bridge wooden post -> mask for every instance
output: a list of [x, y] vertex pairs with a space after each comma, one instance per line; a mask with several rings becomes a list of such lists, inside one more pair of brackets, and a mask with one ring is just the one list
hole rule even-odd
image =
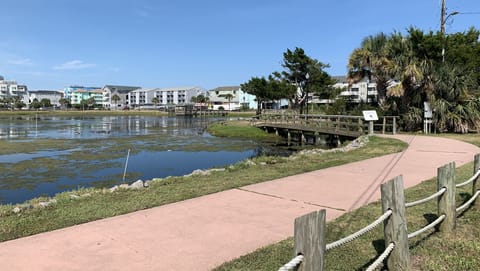
[[286, 131], [287, 133], [287, 146], [290, 146], [291, 144], [291, 135], [290, 130], [287, 129]]
[[396, 116], [393, 116], [393, 125], [392, 132], [395, 136], [396, 132], [396, 127], [397, 129], [396, 124]]
[[314, 135], [314, 145], [320, 145], [320, 137], [318, 132], [315, 132]]

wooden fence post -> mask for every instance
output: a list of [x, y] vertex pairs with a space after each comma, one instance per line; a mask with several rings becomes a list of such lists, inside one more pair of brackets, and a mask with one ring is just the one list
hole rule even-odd
[[393, 119], [393, 123], [392, 126], [393, 124], [392, 130], [392, 132], [395, 136], [397, 128], [396, 122], [396, 118], [394, 115]]
[[438, 190], [442, 189], [443, 187], [447, 188], [446, 192], [438, 198], [438, 216], [445, 214], [446, 216], [442, 223], [438, 227], [440, 231], [445, 232], [451, 232], [454, 230], [456, 223], [456, 213], [455, 190], [456, 186], [455, 181], [455, 162], [452, 162], [442, 167], [438, 168], [437, 173], [437, 186]]
[[325, 240], [326, 212], [323, 208], [322, 210], [310, 213], [295, 219], [294, 228], [294, 256], [303, 255], [304, 259], [297, 270], [300, 271], [324, 271], [324, 257], [326, 245]]
[[403, 182], [403, 176], [398, 176], [388, 182], [381, 185], [382, 212], [385, 212], [392, 209], [392, 214], [384, 223], [385, 247], [387, 247], [392, 242], [396, 245], [387, 260], [387, 269], [393, 271], [396, 270], [403, 270], [401, 271], [411, 270], [408, 242], [407, 224], [405, 216], [405, 206]]
[[[476, 174], [479, 169], [480, 165], [480, 154], [476, 154], [474, 157], [474, 170], [473, 174]], [[478, 189], [479, 189], [477, 184], [478, 178], [476, 178], [473, 180], [472, 187], [472, 196], [476, 193]], [[480, 206], [480, 200], [477, 199], [474, 204], [478, 206]]]

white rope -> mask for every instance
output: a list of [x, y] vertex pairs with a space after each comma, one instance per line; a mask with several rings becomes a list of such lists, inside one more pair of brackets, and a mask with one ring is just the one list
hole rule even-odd
[[417, 205], [422, 204], [429, 201], [434, 199], [440, 196], [444, 193], [446, 192], [447, 188], [444, 187], [438, 191], [430, 196], [426, 198], [412, 202], [404, 204], [406, 208], [412, 207]]
[[474, 202], [479, 195], [480, 194], [480, 190], [476, 190], [478, 191], [466, 202], [462, 205], [460, 207], [456, 208], [456, 212], [459, 213], [463, 212], [466, 209]]
[[278, 271], [286, 271], [291, 270], [295, 268], [301, 263], [303, 262], [304, 258], [304, 256], [302, 255], [298, 255], [289, 262], [285, 264], [285, 265], [278, 269]]
[[423, 228], [419, 230], [412, 233], [408, 234], [408, 239], [410, 239], [415, 237], [420, 234], [421, 234], [430, 229], [434, 227], [440, 223], [445, 219], [446, 215], [444, 214], [443, 214], [434, 221], [431, 223], [427, 225]]
[[395, 243], [390, 243], [389, 245], [381, 255], [365, 270], [368, 271], [372, 271], [376, 270], [379, 266], [389, 255], [393, 250], [395, 245], [393, 244]]
[[456, 188], [459, 188], [467, 185], [471, 183], [477, 178], [480, 176], [480, 170], [477, 170], [477, 171], [471, 178], [464, 182], [456, 185]]
[[345, 244], [352, 241], [357, 238], [367, 233], [372, 230], [381, 223], [383, 222], [393, 213], [391, 209], [385, 212], [385, 213], [372, 223], [364, 228], [346, 237], [339, 240], [326, 245], [326, 251], [327, 251]]

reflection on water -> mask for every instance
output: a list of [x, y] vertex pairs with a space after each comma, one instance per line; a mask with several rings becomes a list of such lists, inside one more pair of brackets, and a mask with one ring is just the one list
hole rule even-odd
[[121, 183], [127, 153], [127, 149], [131, 149], [126, 181], [132, 182], [138, 179], [148, 180], [156, 177], [177, 176], [188, 174], [194, 170], [225, 166], [257, 155], [289, 154], [288, 150], [283, 151], [270, 145], [249, 140], [231, 139], [213, 137], [205, 132], [206, 125], [216, 119], [142, 116], [115, 116], [83, 117], [53, 116], [27, 116], [23, 117], [0, 117], [0, 139], [11, 143], [20, 142], [29, 142], [34, 144], [38, 139], [66, 139], [69, 147], [61, 149], [43, 149], [37, 152], [0, 155], [0, 203], [17, 203], [43, 195], [52, 196], [56, 193], [81, 187], [108, 187]]
[[203, 132], [207, 124], [216, 119], [194, 118], [159, 117], [147, 116], [103, 116], [99, 117], [85, 116], [70, 117], [66, 116], [42, 116], [37, 117], [33, 116], [13, 117], [0, 117], [0, 139], [35, 138], [76, 139], [80, 138], [83, 139], [141, 135], [155, 134], [160, 131], [170, 134], [187, 134]]

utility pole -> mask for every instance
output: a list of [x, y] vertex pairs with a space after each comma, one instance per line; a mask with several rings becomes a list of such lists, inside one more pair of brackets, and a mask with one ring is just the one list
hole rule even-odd
[[440, 21], [441, 19], [440, 26], [440, 32], [442, 35], [442, 37], [445, 33], [445, 25], [444, 27], [445, 22], [446, 8], [445, 4], [445, 0], [442, 0], [441, 11], [441, 16]]

